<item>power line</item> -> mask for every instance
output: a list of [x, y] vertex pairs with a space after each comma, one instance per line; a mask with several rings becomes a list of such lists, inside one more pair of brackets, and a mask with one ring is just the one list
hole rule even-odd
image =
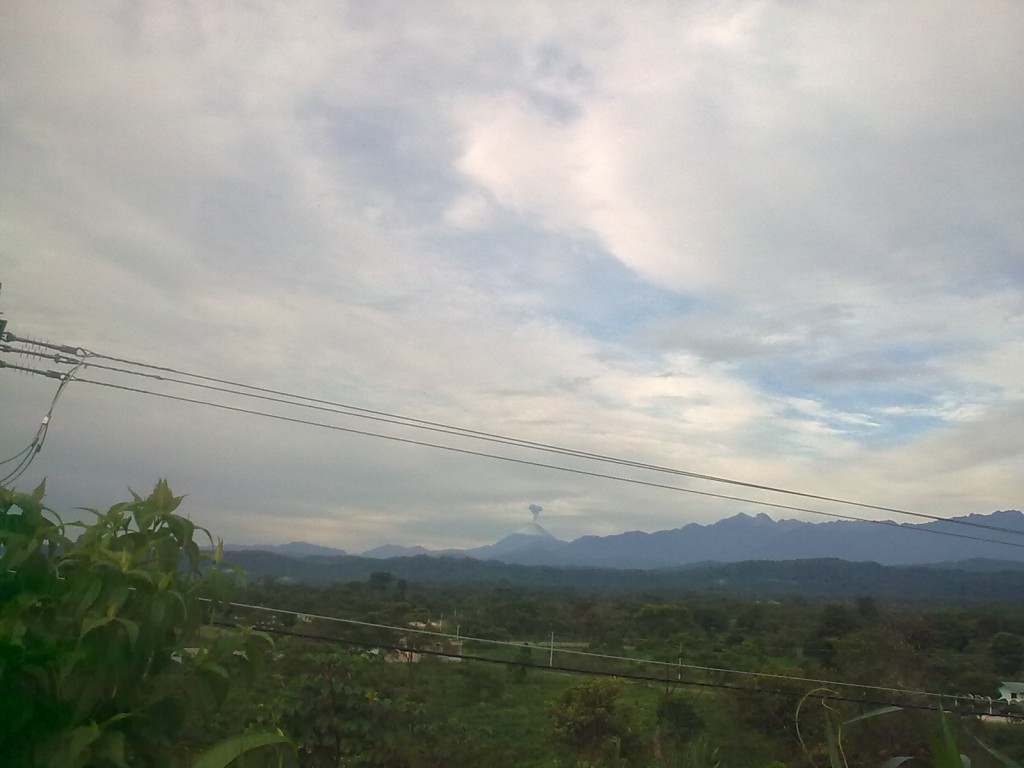
[[[938, 705], [916, 704], [841, 695], [833, 691], [821, 692], [814, 690], [808, 692], [783, 689], [768, 689], [714, 681], [673, 679], [610, 670], [588, 669], [551, 664], [542, 665], [413, 646], [381, 643], [375, 640], [371, 643], [378, 648], [448, 658], [518, 666], [529, 669], [587, 676], [598, 676], [653, 683], [726, 690], [736, 692], [766, 694], [884, 706], [896, 706], [908, 709], [948, 712], [962, 716], [975, 716], [976, 712], [950, 709], [942, 705], [943, 700], [958, 700], [965, 698], [924, 691], [841, 682], [732, 669], [707, 667], [585, 652], [559, 648], [557, 653], [575, 655], [642, 665], [663, 666], [666, 672], [678, 670], [732, 674], [803, 684], [852, 688], [860, 690], [939, 699]], [[231, 602], [226, 605], [275, 613], [316, 619], [351, 625], [474, 643], [522, 647], [521, 643], [464, 636], [418, 629], [253, 605]], [[303, 633], [275, 628], [261, 627], [261, 631], [316, 641], [360, 647], [368, 645], [365, 641]], [[1024, 716], [1007, 713], [1006, 719], [1024, 720]], [[226, 622], [215, 622], [222, 626], [235, 626]], [[539, 644], [531, 647], [544, 648]]]
[[[603, 677], [664, 685], [725, 690], [738, 693], [787, 696], [796, 699], [816, 699], [822, 701], [836, 701], [875, 706], [889, 706], [918, 711], [940, 712], [966, 717], [978, 716], [976, 711], [952, 709], [946, 706], [921, 704], [845, 696], [837, 693], [814, 690], [808, 692], [783, 689], [767, 689], [720, 682], [672, 679], [607, 670], [591, 669], [586, 670], [554, 664], [550, 665], [528, 664], [524, 662], [431, 649], [387, 644], [374, 642], [373, 646], [385, 650], [414, 653], [448, 659], [515, 666], [540, 672], [549, 672], [587, 677]], [[351, 647], [364, 648], [368, 643], [343, 638], [315, 635], [276, 628], [261, 627], [259, 631], [277, 635]], [[1024, 720], [1024, 716], [1008, 713], [999, 716], [1014, 721]], [[213, 625], [233, 629], [236, 625], [216, 620]], [[959, 701], [962, 697], [949, 696], [944, 698]]]
[[175, 369], [89, 352], [86, 356], [152, 369], [272, 395], [277, 395], [318, 405], [339, 408], [355, 416], [374, 417], [378, 420], [478, 439], [528, 447], [538, 450], [642, 469], [781, 494], [909, 516], [917, 518], [987, 529], [1017, 535], [1024, 535], [1021, 531], [969, 521], [954, 520], [905, 509], [816, 494], [642, 462], [545, 443], [525, 440], [501, 434], [465, 428], [439, 422], [415, 418], [378, 410], [369, 409], [319, 398], [314, 398], [223, 379], [186, 372]]
[[[345, 416], [352, 416], [400, 426], [428, 430], [458, 437], [466, 437], [516, 447], [521, 447], [574, 457], [779, 493], [913, 516], [924, 519], [1021, 536], [1023, 531], [969, 521], [948, 519], [922, 513], [789, 490], [753, 483], [680, 470], [540, 443], [367, 409], [177, 370], [96, 353], [76, 347], [22, 339], [7, 333], [4, 338], [37, 347], [55, 350], [53, 354], [31, 349], [17, 349], [0, 344], [0, 351], [13, 351], [75, 366], [72, 373], [85, 366], [283, 404], [309, 408]], [[1008, 546], [1024, 547], [1010, 542], [920, 527], [912, 527], [885, 520], [871, 520], [856, 516], [705, 491], [550, 464], [350, 428], [200, 400], [94, 380], [79, 379], [81, 382], [211, 407], [431, 448], [633, 484], [790, 511], [801, 512], [838, 519], [864, 522]], [[198, 379], [217, 382], [253, 391], [247, 392], [89, 362], [94, 357]], [[0, 366], [61, 378], [61, 373], [36, 371], [0, 361]], [[252, 392], [282, 395], [277, 397]]]
[[[79, 364], [111, 372], [142, 377], [261, 400], [444, 434], [634, 468], [803, 498], [890, 513], [955, 525], [987, 530], [1024, 537], [1024, 531], [972, 521], [951, 519], [910, 510], [811, 493], [647, 463], [489, 432], [321, 399], [151, 364], [85, 350], [79, 347], [30, 341], [7, 334], [9, 339], [45, 347], [69, 355], [77, 355], [81, 360], [63, 358], [62, 362]], [[156, 374], [145, 373], [92, 362], [96, 358], [226, 386], [222, 387]], [[706, 493], [710, 497], [742, 501], [793, 511], [810, 511], [799, 507], [759, 502], [722, 495]], [[864, 518], [816, 511], [812, 513], [850, 520], [864, 520]], [[25, 353], [56, 360], [61, 356], [23, 351]], [[443, 446], [409, 440], [410, 443], [433, 447]], [[350, 431], [362, 434], [376, 434], [355, 430]], [[651, 484], [655, 487], [671, 487], [657, 484]]]
[[[376, 414], [380, 416], [369, 416], [372, 420], [404, 426], [412, 426], [455, 436], [472, 437], [502, 444], [531, 448], [566, 455], [673, 474], [778, 493], [919, 517], [944, 522], [966, 525], [1020, 535], [1020, 531], [964, 521], [951, 520], [895, 508], [867, 504], [830, 497], [793, 491], [775, 487], [706, 475], [637, 462], [539, 443], [535, 443], [505, 436], [445, 425], [438, 422], [432, 422], [334, 403], [218, 379], [180, 372], [175, 370], [87, 352], [78, 348], [72, 348], [61, 345], [42, 344], [48, 347], [88, 357], [98, 357], [110, 360], [207, 380], [264, 392], [268, 392], [314, 403], [322, 403], [367, 414]], [[481, 457], [507, 461], [519, 464], [557, 470], [592, 477], [695, 494], [703, 496], [755, 504], [775, 508], [828, 516], [836, 518], [892, 525], [905, 530], [915, 530], [1011, 546], [1024, 546], [1001, 541], [920, 528], [907, 528], [888, 521], [874, 521], [847, 515], [720, 494], [595, 472], [493, 454], [366, 431], [295, 418], [195, 399], [155, 392], [127, 386], [87, 379], [76, 379], [81, 382], [121, 390], [252, 415], [372, 437]], [[22, 456], [22, 460], [14, 470], [0, 482], [5, 483], [17, 478], [27, 469], [35, 455], [41, 450], [55, 406], [67, 385], [82, 366], [90, 366], [126, 374], [144, 376], [231, 394], [235, 394], [292, 405], [303, 405], [290, 400], [258, 396], [223, 388], [124, 370], [90, 363], [86, 360], [77, 360], [51, 355], [56, 362], [69, 364], [74, 366], [71, 372], [63, 374], [51, 371], [40, 371], [0, 361], [0, 367], [47, 376], [60, 379], [60, 383], [34, 439], [25, 449], [0, 463], [6, 464]], [[647, 660], [559, 648], [559, 653], [639, 664], [644, 664], [696, 671], [769, 678], [795, 682], [848, 687], [907, 695], [946, 698], [941, 694], [880, 686], [876, 686], [758, 672]], [[457, 636], [446, 634], [340, 618], [314, 615], [314, 618], [408, 633], [414, 632], [452, 638]], [[565, 672], [589, 674], [605, 674], [629, 679], [665, 682], [659, 678], [626, 675], [612, 672], [588, 672], [564, 667]], [[755, 689], [705, 682], [689, 682], [685, 684], [753, 691], [766, 692], [761, 689]], [[244, 604], [232, 604], [239, 607], [299, 615], [313, 615], [279, 609], [267, 609], [263, 607]], [[506, 641], [499, 641], [468, 637], [460, 638], [471, 642], [519, 645]], [[822, 695], [824, 699], [862, 702], [866, 700]], [[319, 407], [315, 409], [344, 415], [367, 416], [343, 411], [334, 411]], [[501, 663], [510, 662], [480, 657], [480, 660]], [[42, 356], [37, 353], [21, 350], [23, 354]], [[312, 639], [322, 640], [327, 638], [308, 636]], [[917, 707], [924, 709], [937, 709], [934, 707]], [[786, 691], [776, 691], [780, 693], [793, 694]], [[9, 347], [0, 351], [12, 351]]]
[[29, 467], [42, 448], [47, 436], [54, 411], [58, 401], [68, 384], [82, 366], [81, 362], [75, 365], [70, 372], [62, 373], [51, 371], [40, 372], [26, 367], [0, 361], [0, 368], [7, 368], [32, 373], [40, 373], [46, 377], [59, 379], [60, 382], [47, 410], [42, 419], [34, 437], [26, 447], [10, 458], [0, 461], [0, 465], [7, 464], [20, 458], [18, 462], [10, 472], [0, 479], [0, 485], [6, 485], [19, 479]]
[[[559, 654], [634, 664], [642, 664], [663, 667], [669, 670], [685, 670], [706, 673], [722, 674], [826, 686], [839, 686], [871, 691], [938, 698], [949, 698], [943, 694], [899, 688], [779, 674], [681, 663], [677, 662], [641, 659], [633, 657], [605, 654], [558, 647], [555, 651]], [[424, 629], [405, 627], [285, 609], [235, 602], [226, 603], [238, 608], [302, 617], [307, 616], [313, 619], [353, 626], [422, 635], [436, 638], [519, 648], [523, 643], [454, 634]], [[533, 647], [543, 648], [542, 643]]]
[[[749, 504], [775, 509], [798, 512], [837, 519], [884, 525], [902, 530], [939, 535], [1019, 548], [1024, 548], [1024, 544], [921, 527], [903, 525], [887, 520], [873, 520], [851, 515], [701, 490], [519, 458], [363, 430], [218, 403], [113, 383], [77, 377], [77, 382], [228, 411], [267, 418], [284, 422], [310, 426], [401, 443], [512, 463], [636, 485]], [[0, 365], [22, 371], [60, 378], [65, 376], [58, 391], [58, 396], [67, 382], [71, 380], [71, 374], [58, 374], [0, 362]], [[963, 521], [934, 518], [937, 520], [988, 529], [994, 527]], [[1023, 533], [1010, 529], [994, 528], [1002, 532], [1019, 534]], [[76, 360], [74, 371], [88, 363]], [[27, 464], [17, 471], [17, 477], [27, 468]], [[41, 440], [32, 444], [41, 448]]]
[[908, 526], [885, 520], [873, 520], [850, 515], [694, 489], [530, 460], [374, 432], [309, 420], [159, 392], [119, 384], [78, 377], [77, 382], [175, 401], [204, 406], [226, 411], [262, 417], [284, 422], [358, 435], [478, 457], [503, 461], [520, 465], [548, 469], [588, 477], [603, 479], [635, 485], [756, 505], [781, 510], [800, 512], [833, 518], [889, 526], [904, 531], [939, 535], [1024, 549], [1024, 544], [914, 526]]

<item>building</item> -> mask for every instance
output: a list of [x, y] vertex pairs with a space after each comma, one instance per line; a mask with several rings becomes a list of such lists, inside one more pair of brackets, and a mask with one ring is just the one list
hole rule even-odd
[[1011, 704], [1024, 704], [1024, 682], [1002, 682], [1000, 686], [998, 699]]

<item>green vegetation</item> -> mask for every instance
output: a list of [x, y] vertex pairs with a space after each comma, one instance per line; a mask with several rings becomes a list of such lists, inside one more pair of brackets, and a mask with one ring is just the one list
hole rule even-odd
[[[176, 512], [181, 501], [161, 482], [152, 494], [94, 513], [90, 524], [64, 524], [33, 495], [0, 490], [0, 760], [3, 766], [279, 766], [396, 766], [788, 768], [799, 766], [962, 766], [961, 751], [977, 766], [1008, 766], [1024, 757], [1024, 725], [919, 709], [938, 700], [843, 686], [842, 682], [941, 692], [945, 709], [987, 713], [989, 703], [952, 698], [967, 693], [995, 696], [1000, 681], [1020, 674], [1024, 657], [1024, 617], [1004, 606], [940, 607], [884, 604], [871, 597], [821, 603], [798, 599], [766, 600], [665, 588], [639, 592], [538, 588], [488, 583], [419, 583], [378, 567], [362, 579], [310, 586], [266, 578], [244, 587], [216, 549], [202, 551], [193, 537], [210, 535]], [[238, 602], [287, 612], [239, 607], [216, 611], [234, 593]], [[761, 675], [737, 675], [726, 670], [755, 670]], [[815, 690], [815, 679], [836, 682]], [[349, 619], [337, 623], [313, 615]]]
[[950, 566], [885, 566], [870, 562], [850, 562], [832, 558], [783, 561], [762, 561], [700, 564], [678, 568], [650, 570], [532, 566], [452, 557], [415, 556], [383, 560], [354, 556], [324, 557], [292, 557], [256, 550], [232, 552], [233, 562], [244, 568], [250, 579], [283, 578], [315, 585], [328, 585], [343, 581], [364, 581], [384, 568], [396, 579], [419, 585], [461, 585], [469, 583], [536, 589], [555, 589], [605, 595], [687, 591], [727, 597], [744, 596], [753, 600], [805, 599], [819, 601], [853, 601], [865, 595], [875, 600], [941, 605], [1024, 605], [1024, 570], [1019, 562], [967, 561], [963, 568]]
[[[235, 581], [219, 568], [219, 557], [202, 553], [192, 537], [203, 530], [174, 513], [180, 502], [162, 481], [151, 494], [97, 513], [93, 524], [64, 524], [42, 504], [43, 486], [30, 495], [0, 490], [0, 766], [113, 766], [222, 765], [242, 750], [284, 740], [279, 735], [257, 734], [217, 745], [204, 756], [198, 755], [210, 740], [182, 740], [191, 720], [197, 720], [218, 707], [232, 679], [243, 680], [254, 672], [270, 638], [250, 631], [203, 632], [204, 609], [199, 597], [226, 598]], [[75, 540], [67, 534], [76, 527], [82, 531]]]

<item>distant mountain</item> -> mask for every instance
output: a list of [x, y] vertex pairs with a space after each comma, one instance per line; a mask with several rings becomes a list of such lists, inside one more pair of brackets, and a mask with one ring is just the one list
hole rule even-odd
[[463, 551], [464, 556], [484, 560], [495, 560], [526, 565], [541, 565], [564, 564], [557, 555], [567, 544], [552, 535], [536, 522], [531, 522], [522, 528], [493, 544]]
[[307, 542], [298, 541], [285, 544], [275, 545], [265, 545], [261, 544], [249, 545], [225, 544], [224, 549], [231, 552], [253, 550], [272, 553], [288, 557], [298, 558], [312, 556], [326, 556], [335, 557], [348, 556], [347, 552], [341, 549], [312, 544]]
[[421, 546], [408, 547], [397, 545], [388, 544], [363, 552], [361, 556], [369, 558], [382, 559], [401, 557], [409, 557], [432, 554], [429, 550]]
[[557, 542], [560, 541], [535, 521], [533, 521], [524, 526], [512, 535], [530, 538], [541, 541]]
[[955, 570], [978, 573], [1004, 573], [1010, 571], [1024, 571], [1024, 561], [1018, 562], [980, 558], [973, 558], [964, 560], [929, 564], [928, 567], [938, 569]]
[[534, 521], [493, 544], [465, 550], [429, 550], [421, 546], [408, 547], [388, 544], [363, 552], [362, 557], [381, 559], [399, 557], [413, 557], [423, 555], [438, 557], [472, 558], [486, 560], [497, 560], [527, 564], [549, 564], [553, 554], [566, 543], [556, 538]]
[[[1008, 510], [917, 524], [841, 520], [817, 523], [794, 520], [774, 520], [764, 513], [753, 516], [742, 513], [708, 525], [694, 523], [675, 529], [650, 533], [635, 531], [609, 536], [585, 536], [569, 542], [558, 540], [535, 521], [490, 545], [464, 550], [429, 551], [422, 547], [381, 546], [364, 553], [363, 557], [378, 558], [429, 556], [494, 560], [510, 564], [652, 570], [707, 562], [784, 561], [833, 558], [853, 562], [873, 562], [885, 565], [916, 565], [941, 564], [947, 568], [990, 571], [1004, 568], [999, 562], [1024, 565], [1024, 513]], [[296, 543], [277, 547], [258, 547], [267, 551], [294, 556], [306, 554], [344, 554], [341, 550]], [[972, 567], [957, 566], [964, 561], [975, 561]]]
[[836, 599], [869, 596], [887, 600], [920, 601], [950, 604], [974, 602], [1023, 604], [1024, 600], [1024, 569], [990, 572], [930, 567], [893, 567], [870, 563], [853, 563], [835, 559], [814, 559], [774, 562], [707, 563], [680, 568], [656, 570], [536, 567], [469, 558], [417, 556], [383, 560], [358, 557], [288, 557], [256, 550], [230, 553], [228, 561], [243, 568], [250, 579], [271, 578], [315, 584], [369, 579], [373, 572], [384, 570], [412, 584], [450, 584], [467, 583], [572, 591], [588, 594], [618, 592], [639, 592], [669, 596], [687, 593], [738, 595], [767, 599], [799, 596], [812, 599]]
[[752, 516], [743, 513], [708, 525], [692, 524], [676, 529], [650, 533], [635, 531], [609, 536], [585, 536], [557, 547], [530, 548], [526, 559], [514, 547], [495, 552], [494, 545], [473, 550], [471, 556], [534, 564], [650, 569], [675, 567], [702, 562], [782, 561], [835, 558], [853, 562], [875, 562], [885, 565], [921, 565], [976, 560], [1024, 561], [1024, 514], [1018, 511], [1004, 511], [952, 519], [969, 523], [972, 527], [949, 521], [934, 521], [922, 524], [876, 523], [846, 520], [817, 523], [794, 520], [774, 520], [764, 514]]
[[[816, 525], [793, 520], [774, 521], [763, 513], [753, 517], [742, 513], [710, 525], [690, 524], [682, 528], [652, 533], [636, 531], [606, 537], [586, 536], [569, 543], [560, 554], [567, 562], [622, 568], [663, 568], [708, 561], [733, 562], [748, 560], [768, 560], [797, 559], [792, 556], [778, 556], [773, 551], [781, 548], [785, 540], [806, 525]], [[821, 554], [814, 557], [842, 556], [837, 554]]]

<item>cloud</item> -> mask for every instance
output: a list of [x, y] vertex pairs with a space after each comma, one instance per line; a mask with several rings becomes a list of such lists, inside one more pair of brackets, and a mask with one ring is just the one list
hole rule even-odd
[[[11, 75], [0, 93], [3, 308], [12, 329], [127, 357], [430, 420], [705, 472], [955, 514], [1018, 505], [1022, 487], [1010, 432], [1023, 395], [1022, 203], [1020, 11], [1016, 4], [993, 2], [981, 9], [736, 3], [483, 7], [452, 2], [426, 10], [397, 4], [126, 4], [114, 1], [54, 15], [22, 2], [3, 11], [0, 62]], [[432, 545], [484, 543], [517, 528], [524, 499], [544, 499], [545, 523], [559, 537], [705, 521], [745, 508], [736, 504], [203, 409], [76, 384], [61, 404], [50, 441], [25, 482], [49, 475], [57, 506], [108, 503], [165, 475], [229, 539], [290, 538], [288, 520], [314, 537], [351, 550], [399, 539]], [[13, 453], [33, 430], [49, 392], [43, 381], [4, 375], [14, 412], [1, 414], [0, 453]]]
[[[571, 229], [597, 237], [607, 250], [646, 278], [679, 292], [734, 298], [745, 304], [771, 302], [817, 308], [822, 298], [864, 316], [909, 299], [918, 318], [932, 316], [931, 303], [972, 283], [987, 291], [1005, 280], [1021, 244], [1018, 204], [1020, 147], [1010, 126], [1021, 105], [1016, 70], [1004, 66], [1020, 54], [1005, 30], [1021, 25], [1019, 9], [996, 5], [989, 14], [930, 14], [925, 26], [914, 9], [795, 14], [781, 6], [751, 5], [741, 18], [669, 19], [642, 34], [625, 23], [619, 44], [588, 51], [589, 92], [576, 95], [578, 116], [570, 122], [555, 120], [515, 93], [485, 97], [466, 114], [461, 170], [505, 204], [558, 229]], [[999, 52], [982, 58], [968, 53], [982, 36]], [[884, 16], [886, 35], [876, 34]]]

